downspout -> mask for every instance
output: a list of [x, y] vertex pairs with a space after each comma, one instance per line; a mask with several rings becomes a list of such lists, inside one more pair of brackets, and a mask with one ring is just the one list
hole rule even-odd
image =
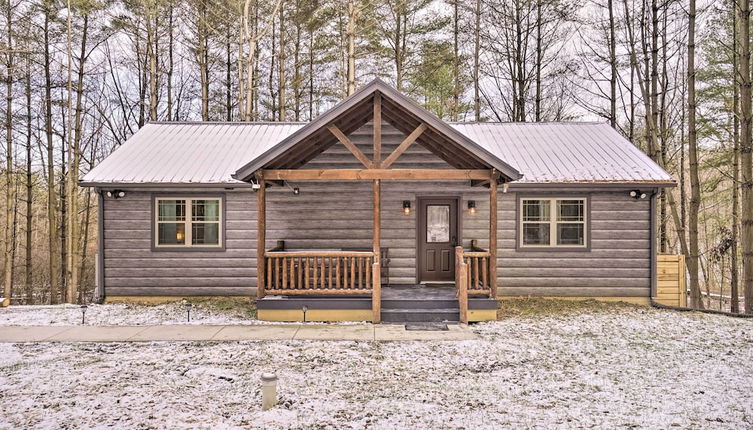
[[656, 297], [657, 291], [657, 240], [656, 236], [657, 228], [657, 196], [660, 191], [660, 188], [655, 188], [650, 197], [650, 295], [649, 299], [653, 302], [654, 297]]
[[96, 262], [97, 266], [96, 293], [95, 301], [99, 304], [104, 303], [105, 297], [105, 277], [104, 273], [105, 269], [104, 263], [105, 259], [105, 247], [104, 208], [104, 192], [100, 189], [96, 188], [95, 191], [98, 196], [98, 234], [97, 238], [98, 250]]

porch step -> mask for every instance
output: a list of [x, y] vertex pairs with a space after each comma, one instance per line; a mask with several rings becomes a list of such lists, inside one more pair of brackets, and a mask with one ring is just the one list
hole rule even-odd
[[459, 321], [459, 309], [455, 308], [423, 309], [383, 309], [381, 313], [382, 321], [385, 322], [403, 323], [408, 322], [455, 322]]
[[451, 308], [458, 309], [458, 300], [453, 298], [449, 299], [382, 299], [382, 309], [410, 309], [414, 310], [437, 309], [446, 309]]

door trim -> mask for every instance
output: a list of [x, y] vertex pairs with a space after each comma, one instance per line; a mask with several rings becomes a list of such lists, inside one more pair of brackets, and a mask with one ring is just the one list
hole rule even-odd
[[[420, 241], [422, 236], [419, 234], [421, 229], [421, 203], [425, 200], [441, 199], [450, 200], [455, 200], [456, 206], [456, 220], [458, 244], [462, 246], [463, 242], [463, 226], [462, 222], [464, 210], [462, 206], [463, 201], [462, 196], [456, 195], [416, 195], [415, 238], [415, 286], [421, 283], [420, 275], [421, 271], [421, 258], [419, 258]], [[426, 281], [431, 284], [434, 281]], [[451, 262], [454, 264], [454, 257]]]

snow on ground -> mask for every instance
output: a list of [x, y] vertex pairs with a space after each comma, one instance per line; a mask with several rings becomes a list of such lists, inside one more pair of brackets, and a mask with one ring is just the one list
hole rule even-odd
[[[645, 308], [618, 308], [603, 311], [512, 318], [473, 326], [480, 338], [469, 342], [349, 342], [271, 341], [215, 343], [26, 344], [0, 344], [0, 428], [271, 428], [374, 429], [499, 428], [753, 428], [753, 321], [706, 314], [683, 313]], [[273, 370], [279, 377], [280, 406], [269, 411], [260, 412], [260, 373]]]
[[[86, 312], [85, 319], [87, 325], [154, 325], [173, 324], [245, 324], [258, 322], [247, 315], [242, 315], [237, 309], [223, 310], [213, 306], [200, 303], [195, 304], [190, 308], [191, 319], [189, 323], [185, 305], [181, 301], [169, 303], [157, 305], [107, 304], [102, 305], [92, 304], [88, 305]], [[5, 308], [0, 308], [0, 326], [7, 325], [25, 326], [32, 325], [79, 325], [82, 321], [82, 311], [79, 305], [50, 305], [46, 306], [13, 306]]]

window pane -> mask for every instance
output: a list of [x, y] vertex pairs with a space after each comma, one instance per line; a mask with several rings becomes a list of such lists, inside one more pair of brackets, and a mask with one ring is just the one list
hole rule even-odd
[[192, 204], [193, 208], [192, 217], [193, 221], [219, 221], [219, 200], [215, 199], [211, 199], [209, 200], [193, 200]]
[[192, 245], [219, 245], [219, 223], [192, 223]]
[[558, 214], [558, 221], [583, 221], [584, 217], [584, 200], [557, 200]]
[[450, 241], [450, 207], [446, 205], [427, 205], [427, 225], [426, 227], [427, 243], [442, 243]]
[[550, 221], [550, 200], [523, 200], [523, 221]]
[[186, 204], [186, 200], [158, 200], [158, 212], [160, 221], [185, 221]]
[[581, 222], [577, 224], [563, 223], [557, 225], [557, 245], [576, 245], [580, 246], [584, 245], [584, 226]]
[[158, 223], [158, 244], [163, 245], [181, 245], [185, 244], [185, 223]]
[[523, 223], [523, 245], [550, 245], [550, 224], [546, 223]]

